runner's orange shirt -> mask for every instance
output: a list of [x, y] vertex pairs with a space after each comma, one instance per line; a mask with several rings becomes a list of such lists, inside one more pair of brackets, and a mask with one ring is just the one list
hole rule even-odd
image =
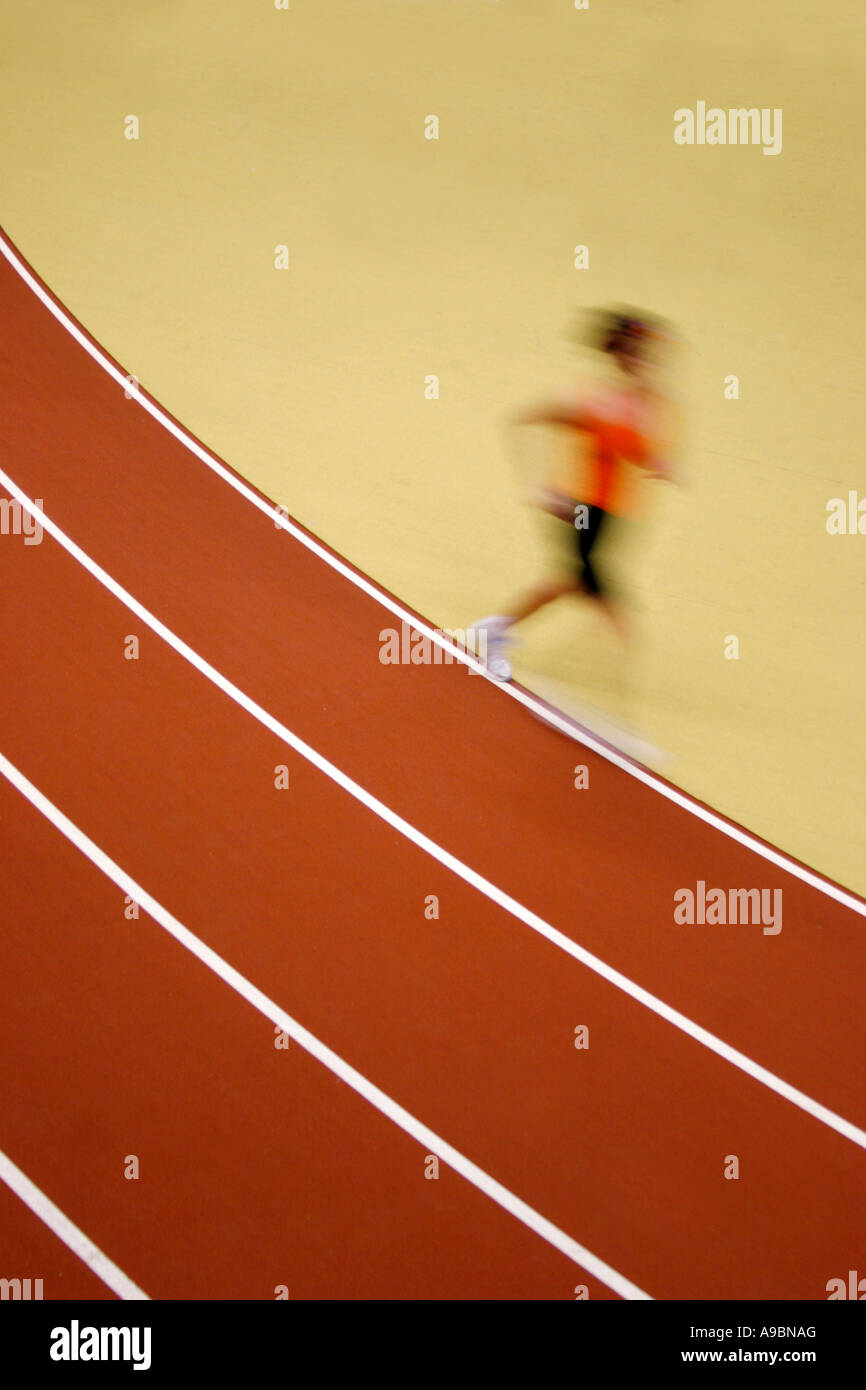
[[627, 514], [634, 509], [634, 473], [631, 465], [642, 467], [650, 463], [653, 451], [645, 428], [640, 428], [639, 416], [645, 413], [634, 408], [635, 404], [621, 400], [615, 402], [589, 402], [580, 409], [575, 422], [586, 438], [576, 449], [574, 461], [574, 495], [576, 500], [599, 507], [611, 513]]

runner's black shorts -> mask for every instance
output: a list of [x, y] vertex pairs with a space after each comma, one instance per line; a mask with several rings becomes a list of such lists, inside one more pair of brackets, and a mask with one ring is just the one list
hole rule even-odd
[[578, 573], [586, 592], [599, 597], [606, 592], [606, 586], [602, 581], [593, 563], [592, 552], [609, 515], [604, 509], [592, 504], [575, 505], [574, 529], [578, 563]]

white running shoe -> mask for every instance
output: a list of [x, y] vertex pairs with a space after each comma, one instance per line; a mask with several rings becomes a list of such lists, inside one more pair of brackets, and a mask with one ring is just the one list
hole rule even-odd
[[486, 668], [491, 676], [498, 681], [503, 682], [507, 682], [511, 680], [512, 676], [512, 668], [510, 662], [505, 656], [500, 655], [498, 656], [490, 657], [486, 663]]
[[495, 679], [504, 682], [510, 680], [512, 676], [511, 664], [505, 655], [505, 651], [511, 640], [507, 633], [512, 620], [503, 616], [492, 616], [478, 621], [467, 630], [467, 639], [470, 650], [481, 660], [491, 676]]

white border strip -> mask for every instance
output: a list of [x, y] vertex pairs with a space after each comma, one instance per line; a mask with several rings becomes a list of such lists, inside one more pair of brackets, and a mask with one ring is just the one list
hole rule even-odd
[[0, 771], [34, 807], [85, 856], [168, 933], [232, 989], [388, 1119], [524, 1225], [622, 1297], [633, 1300], [651, 1300], [646, 1293], [535, 1210], [411, 1114], [307, 1030], [173, 916], [121, 868], [39, 791], [13, 764], [0, 753]]
[[[32, 274], [0, 230], [0, 253], [51, 314], [88, 354], [132, 398], [186, 448], [268, 518], [368, 596], [468, 666], [484, 672], [475, 659], [433, 627], [409, 611], [295, 525], [273, 504], [266, 502], [166, 414], [157, 404], [145, 397], [88, 337]], [[573, 722], [556, 716], [542, 706], [531, 693], [514, 684], [494, 682], [507, 695], [543, 717], [562, 732], [715, 829], [828, 896], [866, 917], [866, 904], [853, 895], [711, 811], [680, 790], [663, 782], [647, 769], [582, 729], [576, 730]]]
[[149, 1300], [149, 1296], [140, 1288], [73, 1223], [4, 1153], [0, 1150], [0, 1178], [41, 1221], [109, 1288], [123, 1300]]
[[355, 799], [454, 874], [544, 938], [699, 1043], [862, 1148], [866, 1149], [866, 1132], [780, 1078], [595, 956], [424, 834], [329, 761], [238, 688], [168, 628], [105, 571], [73, 541], [0, 469], [0, 483], [59, 544], [114, 596], [178, 654], [244, 710]]

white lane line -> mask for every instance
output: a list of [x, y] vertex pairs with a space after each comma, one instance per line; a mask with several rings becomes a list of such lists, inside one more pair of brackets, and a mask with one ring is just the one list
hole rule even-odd
[[[198, 459], [283, 530], [380, 605], [466, 665], [487, 676], [480, 664], [459, 646], [403, 606], [290, 521], [275, 504], [265, 501], [151, 400], [144, 396], [88, 337], [31, 273], [0, 229], [0, 252], [41, 303], [97, 364], [134, 400]], [[828, 896], [866, 916], [866, 903], [773, 847], [767, 845], [736, 824], [732, 824], [679, 789], [664, 782], [645, 767], [584, 730], [576, 731], [573, 721], [561, 719], [526, 690], [512, 683], [493, 682], [503, 693], [533, 711], [562, 732], [700, 820]]]
[[0, 1151], [0, 1178], [41, 1221], [109, 1288], [123, 1300], [149, 1300], [149, 1296], [140, 1288], [61, 1211], [12, 1161], [4, 1152]]
[[392, 1122], [516, 1219], [625, 1299], [646, 1300], [652, 1297], [568, 1235], [447, 1142], [381, 1090], [281, 1008], [170, 913], [91, 840], [16, 768], [7, 758], [0, 753], [0, 771], [73, 845], [167, 932], [232, 989]]
[[0, 483], [57, 542], [114, 596], [174, 650], [232, 700], [356, 800], [453, 873], [544, 938], [699, 1043], [862, 1148], [866, 1149], [866, 1132], [797, 1089], [669, 1005], [585, 949], [439, 845], [343, 772], [249, 697], [177, 636], [106, 572], [72, 540], [0, 469]]

